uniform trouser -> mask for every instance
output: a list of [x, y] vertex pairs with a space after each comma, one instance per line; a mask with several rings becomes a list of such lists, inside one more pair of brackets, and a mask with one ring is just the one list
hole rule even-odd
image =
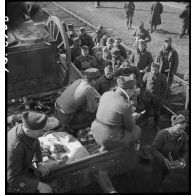
[[127, 22], [127, 26], [129, 26], [130, 25], [131, 27], [133, 19], [133, 14], [126, 13]]
[[[121, 127], [112, 127], [99, 122], [96, 120], [92, 123], [91, 130], [95, 139], [98, 144], [106, 148], [107, 149], [111, 149], [118, 148], [123, 146], [127, 146], [131, 143], [139, 139], [140, 139], [141, 133], [141, 129], [139, 126], [135, 125], [131, 131], [126, 130], [122, 130]], [[121, 134], [121, 129], [123, 132], [122, 136]]]
[[144, 95], [143, 101], [145, 109], [146, 113], [145, 111], [144, 117], [147, 119], [149, 119], [150, 112], [151, 108], [153, 108], [154, 116], [154, 123], [155, 125], [159, 125], [160, 115], [160, 110], [161, 102], [160, 100], [155, 98], [156, 97], [152, 97], [151, 95]]
[[63, 113], [61, 109], [55, 108], [55, 115], [58, 119], [61, 125], [68, 125], [74, 129], [79, 130], [79, 128], [83, 128], [91, 126], [92, 121], [95, 119], [95, 113], [91, 113], [84, 110], [81, 110], [81, 111], [69, 114]]

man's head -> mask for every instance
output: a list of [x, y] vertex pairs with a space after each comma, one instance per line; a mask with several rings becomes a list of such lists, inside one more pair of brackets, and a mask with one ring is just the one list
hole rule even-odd
[[123, 89], [124, 90], [125, 90], [129, 97], [130, 98], [135, 94], [136, 82], [133, 77], [132, 75], [128, 76], [119, 76], [117, 79], [117, 86]]
[[185, 117], [181, 114], [177, 115], [173, 115], [171, 118], [172, 126], [174, 127], [173, 130], [173, 134], [176, 136], [178, 136], [182, 134], [183, 133], [184, 133], [186, 126], [186, 121]]
[[104, 73], [106, 77], [106, 78], [111, 79], [113, 76], [113, 70], [112, 66], [109, 65], [104, 68]]
[[85, 80], [86, 79], [90, 84], [91, 82], [92, 87], [93, 86], [95, 85], [97, 80], [100, 76], [100, 73], [98, 69], [94, 68], [90, 68], [88, 69], [83, 72]]
[[79, 30], [80, 34], [82, 35], [86, 34], [85, 28], [83, 27], [82, 26]]
[[140, 22], [139, 29], [143, 29], [144, 27], [144, 23], [142, 22]]
[[120, 45], [121, 43], [121, 39], [118, 37], [116, 37], [114, 42], [114, 46], [116, 46], [116, 47]]
[[74, 31], [74, 27], [73, 24], [68, 24], [67, 29], [70, 31]]
[[89, 50], [87, 46], [82, 46], [81, 48], [81, 52], [82, 56], [86, 57], [89, 53]]
[[95, 47], [94, 54], [95, 56], [98, 61], [100, 61], [103, 57], [103, 51], [101, 47], [97, 47], [96, 49]]
[[52, 129], [58, 126], [59, 121], [56, 118], [52, 117], [47, 117], [46, 115], [35, 112], [24, 112], [22, 116], [23, 128], [24, 131], [26, 135], [34, 139], [36, 139], [41, 136], [47, 131]]
[[153, 62], [152, 61], [151, 68], [151, 72], [153, 75], [157, 75], [159, 72], [160, 64]]
[[170, 47], [171, 47], [172, 42], [172, 38], [171, 37], [167, 37], [164, 41], [164, 46], [166, 49]]
[[116, 59], [120, 54], [120, 50], [117, 48], [112, 48], [111, 53], [113, 59]]
[[141, 39], [138, 41], [138, 48], [140, 52], [143, 52], [147, 47], [145, 40]]
[[98, 25], [97, 28], [97, 30], [103, 30], [103, 26], [102, 25]]
[[107, 39], [106, 44], [109, 49], [111, 49], [112, 48], [114, 43], [114, 39], [110, 37], [110, 38]]
[[80, 46], [81, 45], [81, 41], [79, 37], [75, 37], [74, 39], [73, 37], [73, 44]]

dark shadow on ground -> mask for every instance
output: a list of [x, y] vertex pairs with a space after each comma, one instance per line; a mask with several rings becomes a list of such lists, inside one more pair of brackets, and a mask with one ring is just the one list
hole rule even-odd
[[156, 32], [159, 33], [169, 35], [167, 34], [172, 35], [179, 35], [179, 33], [171, 32], [170, 32], [166, 30], [161, 29], [157, 29]]

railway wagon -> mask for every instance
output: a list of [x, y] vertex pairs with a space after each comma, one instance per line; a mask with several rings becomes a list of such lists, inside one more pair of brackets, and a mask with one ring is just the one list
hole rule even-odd
[[[33, 101], [31, 103], [29, 99], [30, 110], [34, 109], [35, 100], [43, 100], [52, 94], [56, 97], [59, 91], [64, 90], [72, 81], [83, 77], [79, 70], [71, 62], [70, 57], [70, 53], [67, 36], [62, 24], [58, 18], [54, 16], [50, 16], [46, 22], [38, 22], [36, 23], [30, 20], [26, 21], [19, 27], [12, 31], [8, 32], [8, 40], [9, 44], [7, 49], [8, 57], [8, 61], [7, 86], [8, 116], [20, 113], [26, 109], [21, 102], [22, 98], [27, 97]], [[135, 170], [138, 163], [138, 155], [139, 151], [135, 144], [127, 148], [121, 148], [114, 150], [95, 153], [71, 163], [62, 165], [50, 171], [50, 174], [41, 180], [50, 184], [56, 193], [72, 191], [94, 183], [95, 181], [99, 183], [104, 192], [116, 192], [109, 178], [126, 172], [130, 172]], [[53, 115], [52, 111], [47, 115]], [[42, 109], [39, 111], [45, 113]]]

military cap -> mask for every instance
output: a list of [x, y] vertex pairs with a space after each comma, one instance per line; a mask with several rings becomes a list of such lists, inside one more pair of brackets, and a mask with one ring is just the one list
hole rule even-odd
[[86, 78], [89, 79], [95, 79], [99, 77], [100, 75], [99, 69], [94, 68], [91, 68], [87, 69], [83, 72]]
[[120, 54], [120, 50], [117, 48], [112, 48], [111, 53], [112, 54], [119, 55]]
[[185, 122], [186, 122], [186, 121], [185, 117], [181, 114], [177, 115], [173, 115], [171, 118], [171, 121], [173, 125], [179, 124]]
[[74, 39], [73, 37], [73, 43], [78, 43], [80, 39], [79, 37], [75, 37]]
[[89, 50], [88, 46], [85, 45], [80, 48], [83, 50]]
[[158, 68], [159, 69], [160, 68], [160, 64], [155, 62], [152, 62], [151, 65], [151, 67]]
[[24, 128], [32, 130], [42, 130], [42, 129], [46, 130], [50, 130], [56, 127], [59, 123], [59, 121], [54, 117], [48, 117], [44, 114], [28, 111], [30, 112], [24, 112], [22, 115], [22, 120]]
[[171, 41], [172, 41], [172, 38], [170, 37], [166, 37], [164, 41], [164, 42]]
[[104, 70], [105, 71], [113, 72], [113, 70], [112, 66], [109, 65], [105, 67]]
[[107, 42], [110, 43], [114, 43], [114, 39], [110, 37], [110, 38], [107, 39]]
[[134, 87], [136, 83], [136, 82], [133, 78], [132, 76], [119, 76], [117, 79], [117, 86], [124, 89], [130, 89]]
[[103, 51], [102, 47], [95, 47], [94, 50], [95, 53], [101, 51]]
[[85, 31], [85, 28], [84, 27], [80, 27], [79, 31]]
[[102, 30], [103, 28], [103, 26], [102, 25], [98, 25], [97, 28], [98, 30]]

